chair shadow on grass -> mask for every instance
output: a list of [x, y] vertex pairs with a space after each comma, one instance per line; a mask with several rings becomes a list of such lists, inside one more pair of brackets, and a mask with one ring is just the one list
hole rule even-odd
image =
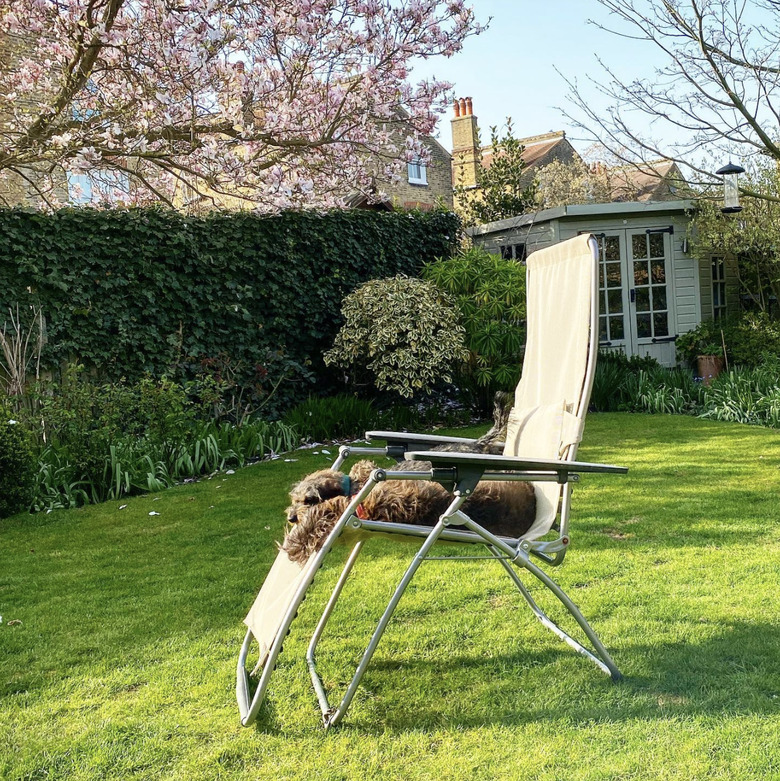
[[[777, 714], [780, 710], [780, 626], [768, 623], [731, 622], [705, 643], [629, 644], [615, 650], [614, 656], [625, 677], [615, 684], [588, 661], [551, 637], [549, 646], [540, 650], [519, 650], [487, 656], [465, 653], [454, 655], [442, 652], [439, 659], [392, 660], [379, 650], [360, 687], [364, 690], [340, 728], [373, 734], [425, 729], [458, 729], [492, 725], [509, 726], [548, 720], [584, 725], [588, 723], [744, 714]], [[255, 728], [262, 732], [277, 732], [273, 704], [265, 703]], [[345, 663], [340, 690], [351, 673]]]

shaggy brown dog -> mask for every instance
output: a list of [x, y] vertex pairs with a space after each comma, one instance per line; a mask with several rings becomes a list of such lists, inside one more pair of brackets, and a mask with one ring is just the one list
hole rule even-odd
[[[324, 470], [306, 478], [294, 488], [293, 498], [303, 497], [304, 501], [289, 508], [288, 517], [294, 524], [287, 533], [281, 547], [293, 561], [303, 563], [320, 548], [356, 493], [377, 466], [372, 462], [363, 460], [354, 465], [347, 480], [345, 475], [334, 470]], [[452, 502], [453, 496], [437, 483], [429, 481], [402, 480], [380, 482], [358, 508], [358, 516], [370, 520], [429, 526], [434, 525]], [[535, 518], [535, 494], [532, 486], [526, 482], [485, 482], [479, 484], [462, 507], [469, 517], [496, 535], [518, 537], [529, 529]], [[431, 468], [429, 462], [403, 462], [392, 468], [404, 471], [424, 471]]]
[[[291, 504], [287, 511], [287, 519], [291, 525], [281, 546], [292, 560], [303, 563], [320, 548], [353, 497], [366, 482], [377, 465], [364, 459], [356, 463], [348, 475], [332, 469], [321, 470], [306, 477], [293, 487], [290, 493]], [[358, 508], [359, 517], [378, 521], [433, 526], [454, 499], [440, 484], [429, 481], [390, 481], [380, 482]], [[519, 537], [530, 528], [535, 518], [536, 503], [533, 487], [527, 482], [486, 482], [479, 485], [462, 508], [472, 519], [493, 533], [502, 536]], [[444, 444], [431, 448], [439, 451], [501, 454], [513, 396], [499, 393], [494, 401], [494, 425], [487, 433], [472, 444]], [[432, 464], [421, 461], [404, 461], [391, 469], [405, 471], [428, 471]]]
[[[366, 474], [356, 480], [350, 472], [350, 480], [344, 473], [330, 469], [323, 470], [310, 474], [294, 486], [290, 492], [291, 505], [287, 510], [287, 521], [295, 524], [304, 508], [319, 504], [335, 497], [354, 495], [365, 482], [375, 465], [372, 465]], [[439, 451], [502, 454], [512, 399], [512, 394], [497, 392], [494, 401], [494, 424], [488, 432], [472, 444], [465, 445], [455, 443], [443, 444], [430, 449]], [[415, 463], [405, 462], [404, 471], [427, 471], [431, 467], [430, 463], [424, 462]], [[359, 471], [359, 464], [352, 468]]]

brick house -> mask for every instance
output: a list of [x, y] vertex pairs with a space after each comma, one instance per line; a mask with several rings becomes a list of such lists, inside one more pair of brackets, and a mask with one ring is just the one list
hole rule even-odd
[[407, 164], [405, 175], [397, 182], [384, 184], [382, 188], [387, 194], [393, 206], [397, 208], [418, 208], [424, 210], [429, 210], [437, 206], [452, 210], [454, 205], [453, 197], [452, 158], [448, 151], [432, 137], [426, 137], [423, 142], [430, 152], [430, 161], [427, 165], [416, 163]]
[[[495, 151], [491, 145], [481, 146], [478, 125], [471, 98], [461, 98], [454, 101], [454, 116], [451, 120], [452, 140], [452, 180], [455, 185], [467, 188], [473, 192], [473, 197], [478, 197], [479, 188], [477, 184], [480, 168], [490, 168]], [[554, 161], [565, 163], [578, 159], [579, 155], [567, 139], [564, 131], [558, 131], [518, 139], [524, 148], [522, 156], [526, 166], [522, 183], [530, 185], [537, 171], [542, 167]]]
[[[630, 166], [608, 168], [602, 164], [596, 164], [590, 169], [606, 177], [611, 194], [610, 201], [628, 202], [667, 201], [690, 197], [691, 193], [677, 165], [670, 160], [658, 160], [639, 170]], [[466, 197], [478, 197], [479, 188], [477, 184], [480, 168], [489, 169], [495, 152], [492, 146], [481, 146], [477, 118], [473, 111], [472, 98], [460, 98], [454, 102], [454, 115], [451, 120], [452, 136], [452, 178], [455, 185], [467, 188]], [[539, 170], [553, 162], [572, 163], [582, 159], [568, 140], [563, 130], [517, 139], [523, 146], [522, 158], [526, 165], [522, 180], [522, 186], [530, 185]]]

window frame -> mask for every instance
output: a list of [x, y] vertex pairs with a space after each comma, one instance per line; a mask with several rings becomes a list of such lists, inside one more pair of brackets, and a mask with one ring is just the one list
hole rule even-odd
[[407, 180], [409, 184], [428, 186], [427, 173], [427, 165], [419, 160], [407, 162]]
[[[727, 316], [726, 284], [726, 264], [725, 257], [721, 256], [711, 256], [711, 281], [712, 313], [714, 321], [719, 321], [723, 319]], [[716, 289], [718, 293], [716, 306]]]

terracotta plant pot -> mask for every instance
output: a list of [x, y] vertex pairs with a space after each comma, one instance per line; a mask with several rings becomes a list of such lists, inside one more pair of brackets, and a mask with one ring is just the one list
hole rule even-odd
[[702, 379], [704, 385], [710, 385], [711, 381], [717, 377], [723, 371], [724, 365], [724, 361], [721, 356], [713, 355], [701, 355], [697, 357], [697, 373]]

